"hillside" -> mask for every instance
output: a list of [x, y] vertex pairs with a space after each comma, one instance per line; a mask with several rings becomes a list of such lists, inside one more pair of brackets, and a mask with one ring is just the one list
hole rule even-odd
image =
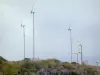
[[19, 72], [19, 75], [22, 74], [23, 75], [24, 72], [27, 72], [28, 74], [29, 75], [34, 72], [36, 74], [38, 74], [39, 71], [43, 72], [45, 70], [49, 70], [53, 72], [53, 71], [56, 72], [64, 72], [69, 71], [70, 72], [74, 72], [78, 74], [83, 75], [84, 71], [85, 68], [85, 73], [86, 71], [87, 75], [94, 75], [94, 73], [95, 73], [97, 69], [96, 66], [92, 66], [86, 65], [84, 62], [82, 65], [78, 64], [75, 62], [70, 63], [66, 62], [62, 62], [56, 59], [52, 59], [42, 60], [38, 60], [33, 62], [31, 59], [27, 58], [25, 60], [19, 61], [8, 61], [2, 57], [1, 58], [3, 59], [0, 59], [0, 74], [1, 75], [1, 73], [4, 73], [4, 75], [13, 75], [18, 72]]

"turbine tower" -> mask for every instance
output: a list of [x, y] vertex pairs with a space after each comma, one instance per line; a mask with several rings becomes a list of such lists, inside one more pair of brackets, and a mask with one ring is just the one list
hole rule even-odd
[[83, 61], [83, 53], [82, 48], [82, 44], [78, 45], [81, 47], [81, 53], [80, 51], [81, 55], [81, 65]]
[[24, 43], [24, 60], [25, 58], [25, 25], [21, 24], [21, 28], [23, 29], [23, 33]]
[[72, 29], [69, 27], [68, 31], [70, 32], [70, 38], [71, 50], [71, 63], [72, 61], [72, 32], [71, 34]]
[[34, 24], [34, 15], [35, 11], [34, 13], [33, 9], [32, 7], [31, 14], [33, 15], [33, 61], [35, 57], [35, 45], [34, 47], [35, 37], [34, 36], [35, 32], [34, 31], [35, 31]]

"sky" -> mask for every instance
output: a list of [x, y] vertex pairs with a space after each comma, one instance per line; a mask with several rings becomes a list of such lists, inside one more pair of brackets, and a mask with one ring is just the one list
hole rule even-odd
[[[36, 58], [45, 59], [52, 58], [56, 58], [62, 61], [70, 61], [70, 34], [68, 30], [68, 29], [71, 24], [72, 32], [72, 43], [73, 53], [78, 53], [76, 52], [80, 51], [80, 47], [77, 46], [81, 43], [83, 47], [83, 61], [88, 60], [88, 63], [91, 64], [97, 64], [95, 63], [97, 60], [100, 61], [99, 56], [100, 58], [100, 45], [100, 0], [0, 0], [0, 55], [9, 60], [19, 60], [23, 59], [23, 32], [20, 26], [22, 20], [22, 24], [27, 25], [25, 26], [26, 44], [26, 53], [25, 57], [30, 58], [32, 58], [33, 44], [33, 17], [31, 13], [30, 14], [33, 6], [33, 11], [35, 11], [34, 18], [35, 39], [35, 56]], [[73, 61], [76, 61], [76, 55], [73, 55]], [[80, 54], [79, 56], [79, 62], [80, 60]]]

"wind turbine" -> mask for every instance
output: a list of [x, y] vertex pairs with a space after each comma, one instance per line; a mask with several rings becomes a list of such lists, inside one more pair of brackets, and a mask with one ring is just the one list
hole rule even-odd
[[96, 60], [97, 68], [98, 70], [98, 66], [99, 62], [97, 61]]
[[34, 24], [34, 14], [35, 12], [33, 10], [33, 6], [31, 12], [31, 13], [33, 16], [33, 61], [35, 57], [34, 58], [35, 54], [35, 48], [34, 44], [35, 40], [35, 36], [34, 38], [35, 34], [34, 36], [35, 32], [34, 31], [35, 31]]
[[25, 24], [24, 26], [21, 22], [21, 29], [23, 29], [23, 33], [24, 43], [24, 60], [25, 58]]
[[72, 61], [72, 35], [71, 30], [72, 32], [71, 26], [71, 24], [68, 30], [70, 33], [70, 38], [71, 50], [71, 63]]

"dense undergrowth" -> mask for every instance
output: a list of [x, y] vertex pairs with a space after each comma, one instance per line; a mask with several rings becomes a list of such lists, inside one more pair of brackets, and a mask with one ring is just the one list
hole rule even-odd
[[66, 71], [66, 68], [70, 69], [70, 72], [74, 72], [83, 74], [84, 73], [84, 69], [88, 75], [94, 75], [94, 73], [95, 73], [97, 68], [95, 66], [91, 66], [87, 65], [84, 63], [81, 65], [75, 62], [70, 63], [66, 62], [62, 62], [56, 59], [41, 60], [35, 61], [34, 62], [28, 58], [25, 58], [25, 60], [19, 61], [8, 61], [2, 57], [0, 57], [0, 75], [2, 73], [6, 75], [14, 75], [15, 73], [19, 73], [19, 75], [21, 75], [25, 72], [26, 72], [30, 75], [32, 74], [30, 73], [34, 73], [32, 72], [36, 73], [42, 69], [46, 70], [45, 69], [60, 71], [64, 71], [62, 72]]

